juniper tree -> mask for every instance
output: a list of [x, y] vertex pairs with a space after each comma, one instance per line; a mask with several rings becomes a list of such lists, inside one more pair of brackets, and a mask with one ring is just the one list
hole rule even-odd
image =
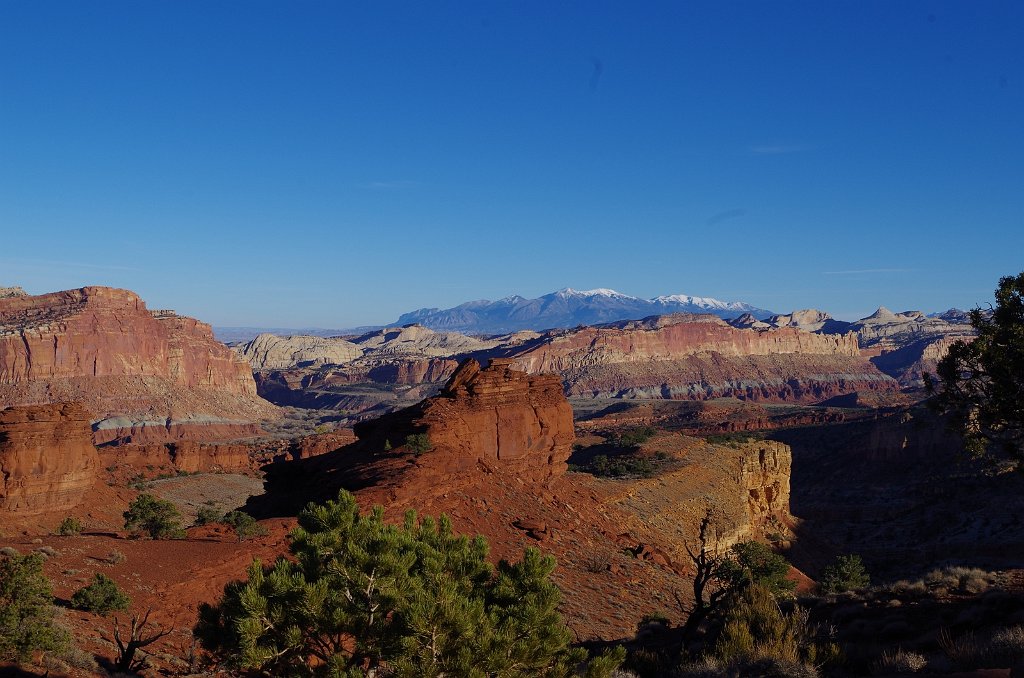
[[978, 335], [974, 341], [959, 340], [953, 343], [937, 368], [938, 383], [932, 378], [925, 379], [929, 390], [936, 394], [932, 404], [949, 415], [972, 451], [979, 453], [987, 448], [1003, 453], [1019, 466], [1024, 465], [1024, 272], [1014, 277], [1002, 277], [995, 292], [996, 305], [989, 314], [977, 308], [970, 312], [971, 323]]
[[180, 524], [180, 513], [174, 504], [167, 500], [161, 499], [149, 494], [140, 494], [131, 503], [128, 508], [123, 514], [126, 529], [146, 532], [152, 539], [171, 539], [184, 537], [184, 532]]
[[50, 583], [43, 572], [43, 557], [37, 554], [0, 557], [0, 661], [28, 659], [34, 651], [56, 651], [65, 648], [68, 643], [68, 633], [54, 623], [55, 611]]
[[[292, 534], [292, 560], [282, 558], [266, 568], [257, 560], [249, 567], [247, 580], [229, 583], [219, 604], [202, 606], [196, 634], [207, 649], [228, 666], [292, 676], [359, 676], [384, 673], [396, 676], [568, 676], [586, 656], [584, 651], [567, 647], [571, 636], [556, 610], [560, 592], [549, 579], [555, 560], [529, 548], [519, 563], [500, 562], [496, 572], [486, 559], [488, 548], [485, 539], [456, 535], [447, 517], [420, 519], [411, 511], [401, 526], [386, 524], [380, 506], [361, 516], [353, 495], [342, 491], [336, 501], [307, 506], [299, 515], [299, 526]], [[601, 662], [602, 671], [617, 663], [614, 657]]]

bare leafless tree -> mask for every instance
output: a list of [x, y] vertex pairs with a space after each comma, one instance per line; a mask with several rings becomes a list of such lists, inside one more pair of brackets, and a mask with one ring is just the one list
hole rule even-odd
[[122, 672], [133, 672], [141, 667], [141, 662], [136, 660], [135, 656], [138, 650], [151, 644], [169, 634], [170, 630], [158, 630], [151, 635], [145, 637], [144, 632], [152, 609], [148, 609], [141, 619], [136, 615], [131, 617], [129, 635], [126, 643], [122, 637], [118, 619], [115, 616], [113, 634], [117, 649], [117, 655], [115, 663], [115, 670]]

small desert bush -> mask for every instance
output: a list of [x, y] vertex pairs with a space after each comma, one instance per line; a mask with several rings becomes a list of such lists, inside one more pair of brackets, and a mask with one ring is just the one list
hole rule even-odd
[[13, 558], [19, 556], [20, 552], [14, 547], [7, 546], [0, 548], [0, 555], [9, 558]]
[[405, 445], [409, 450], [415, 454], [422, 454], [430, 451], [433, 446], [427, 433], [409, 434], [405, 440]]
[[894, 651], [886, 651], [872, 666], [872, 673], [878, 675], [887, 675], [909, 673], [915, 673], [923, 669], [928, 664], [924, 655], [899, 649]]
[[113, 580], [101, 573], [96, 573], [92, 582], [76, 591], [71, 598], [73, 608], [104, 616], [113, 611], [126, 610], [130, 604], [130, 598], [117, 585]]
[[199, 509], [193, 525], [200, 526], [221, 522], [224, 517], [223, 513], [211, 507], [204, 506]]
[[970, 631], [954, 637], [948, 630], [943, 630], [939, 637], [939, 644], [943, 651], [956, 667], [961, 669], [1002, 668], [1015, 665], [1024, 660], [1024, 626], [1016, 626], [996, 630], [987, 637], [977, 631]]
[[47, 559], [60, 556], [60, 552], [52, 547], [48, 546], [41, 546], [33, 550], [40, 554]]
[[994, 663], [1003, 666], [1012, 666], [1024, 660], [1024, 626], [1015, 626], [995, 631], [988, 643], [988, 653]]
[[925, 596], [928, 592], [928, 588], [924, 581], [918, 580], [913, 582], [906, 580], [899, 580], [887, 586], [881, 587], [881, 589], [897, 596], [911, 598], [919, 598]]
[[748, 579], [758, 585], [767, 589], [777, 599], [792, 598], [796, 582], [787, 578], [789, 570], [789, 563], [784, 557], [776, 553], [768, 546], [762, 543], [752, 540], [734, 544], [730, 550], [735, 562], [742, 570], [741, 579]]
[[973, 594], [982, 592], [989, 588], [996, 580], [996, 574], [977, 568], [971, 568], [959, 566], [947, 566], [940, 569], [933, 570], [925, 576], [924, 581], [927, 585], [937, 588], [941, 587], [953, 592], [968, 594]]
[[124, 562], [127, 560], [127, 556], [122, 552], [118, 550], [112, 550], [105, 558], [106, 562], [112, 565], [116, 565]]
[[589, 572], [595, 574], [604, 572], [608, 570], [611, 562], [609, 556], [604, 554], [594, 554], [584, 559], [583, 564], [584, 568]]
[[71, 516], [64, 518], [58, 527], [57, 534], [64, 536], [72, 536], [79, 535], [82, 530], [82, 522], [78, 519]]
[[224, 516], [223, 522], [235, 531], [238, 541], [241, 542], [256, 536], [261, 536], [267, 534], [266, 528], [258, 523], [251, 515], [241, 511], [232, 511]]
[[820, 584], [822, 590], [826, 593], [838, 593], [860, 589], [869, 585], [870, 578], [858, 554], [839, 555], [833, 562], [824, 569]]
[[75, 646], [70, 646], [58, 656], [61, 660], [71, 667], [94, 673], [98, 672], [99, 668], [94, 655]]
[[838, 646], [817, 627], [811, 624], [807, 610], [799, 607], [784, 615], [771, 589], [755, 584], [748, 584], [732, 595], [726, 609], [725, 623], [714, 648], [714, 657], [728, 665], [747, 664], [766, 661], [773, 666], [791, 668], [805, 666], [811, 673], [806, 675], [817, 675], [813, 667], [838, 661], [840, 654]]
[[729, 662], [724, 662], [709, 656], [694, 662], [683, 664], [672, 674], [675, 678], [712, 678], [756, 676], [758, 678], [818, 678], [819, 672], [813, 665], [770, 658], [762, 658]]

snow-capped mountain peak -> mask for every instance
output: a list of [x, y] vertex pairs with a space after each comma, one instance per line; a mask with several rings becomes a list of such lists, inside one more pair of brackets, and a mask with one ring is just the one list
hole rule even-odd
[[555, 295], [563, 297], [600, 297], [619, 298], [632, 299], [637, 298], [623, 294], [611, 289], [605, 288], [599, 288], [588, 290], [578, 290], [568, 287], [557, 291]]

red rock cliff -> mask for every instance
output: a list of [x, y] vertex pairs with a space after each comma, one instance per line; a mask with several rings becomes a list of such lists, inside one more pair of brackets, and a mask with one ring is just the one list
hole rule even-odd
[[817, 335], [791, 327], [765, 330], [738, 329], [711, 315], [674, 315], [602, 327], [586, 328], [548, 335], [522, 349], [509, 354], [517, 367], [531, 373], [555, 371], [562, 375], [568, 395], [598, 397], [705, 399], [727, 396], [753, 400], [813, 402], [854, 390], [896, 391], [899, 385], [860, 355], [856, 335]]
[[476, 360], [468, 359], [461, 364], [439, 395], [407, 409], [356, 426], [355, 434], [369, 445], [382, 445], [385, 439], [397, 448], [410, 432], [424, 432], [429, 436], [433, 449], [419, 456], [417, 462], [427, 470], [448, 477], [474, 469], [490, 472], [511, 472], [538, 481], [563, 474], [575, 439], [572, 409], [563, 395], [561, 381], [556, 375], [530, 375], [511, 368], [510, 361], [496, 359], [484, 370]]
[[19, 296], [0, 299], [0, 407], [21, 404], [38, 404], [60, 400], [83, 402], [94, 420], [125, 416], [142, 423], [157, 422], [165, 428], [178, 421], [214, 421], [222, 426], [272, 416], [276, 409], [258, 397], [249, 366], [214, 339], [209, 325], [165, 311], [151, 312], [134, 292], [104, 287], [85, 288], [35, 296]]
[[92, 444], [88, 412], [78, 404], [55, 404], [51, 405], [20, 407], [0, 410], [0, 510], [21, 514], [28, 514], [70, 509], [76, 506], [95, 481], [98, 463], [97, 451]]

